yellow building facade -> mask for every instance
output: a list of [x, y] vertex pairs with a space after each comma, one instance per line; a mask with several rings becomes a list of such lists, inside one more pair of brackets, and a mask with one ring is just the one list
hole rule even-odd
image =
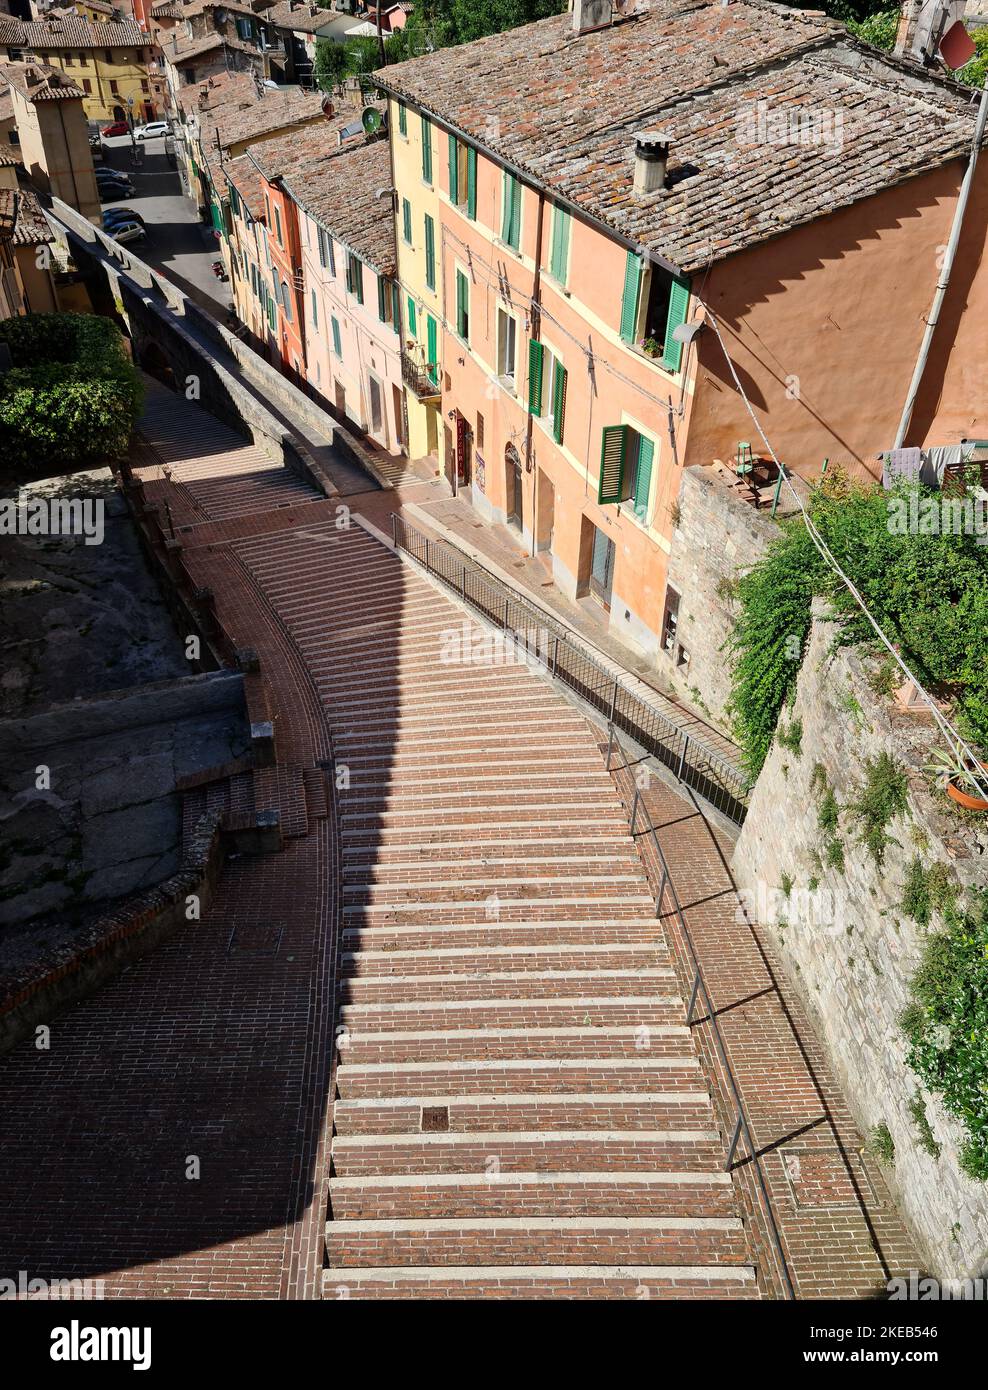
[[151, 41], [132, 18], [95, 23], [83, 17], [51, 16], [44, 20], [22, 22], [12, 19], [4, 29], [0, 58], [15, 62], [33, 58], [62, 69], [83, 92], [83, 107], [88, 120], [113, 122], [131, 117], [136, 125], [158, 117], [149, 69]]
[[391, 98], [388, 113], [396, 203], [397, 260], [402, 312], [402, 367], [408, 426], [408, 454], [411, 459], [433, 456], [442, 470], [451, 445], [444, 437], [441, 405], [443, 324], [441, 223], [439, 189], [445, 137], [429, 119]]

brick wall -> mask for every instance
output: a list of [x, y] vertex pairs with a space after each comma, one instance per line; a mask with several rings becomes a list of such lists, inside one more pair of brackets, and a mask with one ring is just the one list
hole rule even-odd
[[[961, 820], [930, 795], [922, 767], [938, 738], [930, 719], [898, 712], [891, 701], [874, 696], [859, 656], [847, 648], [833, 653], [834, 625], [822, 620], [819, 606], [790, 717], [802, 721], [802, 750], [799, 756], [775, 743], [754, 789], [749, 813], [731, 863], [750, 914], [769, 927], [783, 960], [811, 1012], [859, 1126], [865, 1134], [885, 1123], [895, 1143], [895, 1159], [885, 1170], [900, 1209], [932, 1271], [942, 1279], [980, 1274], [988, 1253], [988, 1187], [963, 1176], [956, 1161], [964, 1131], [928, 1092], [920, 1093], [941, 1154], [937, 1160], [923, 1150], [910, 1106], [921, 1087], [906, 1062], [906, 1045], [899, 1022], [926, 934], [901, 908], [906, 870], [918, 853], [926, 864], [945, 863], [962, 885], [983, 884], [988, 828], [972, 819]], [[810, 784], [815, 764], [822, 764], [840, 807], [846, 807], [864, 776], [864, 762], [884, 749], [909, 771], [909, 815], [893, 822], [883, 864], [879, 867], [861, 843], [845, 810], [839, 818], [846, 865], [840, 870], [819, 865], [824, 836], [818, 824], [819, 796]], [[784, 875], [793, 881], [788, 901], [782, 887]]]

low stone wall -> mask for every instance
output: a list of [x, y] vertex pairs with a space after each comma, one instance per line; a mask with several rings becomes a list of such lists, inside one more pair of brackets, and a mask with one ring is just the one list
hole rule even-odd
[[[933, 1273], [942, 1278], [967, 1278], [983, 1273], [988, 1255], [988, 1186], [965, 1177], [956, 1162], [964, 1130], [920, 1084], [906, 1062], [907, 1046], [899, 1022], [927, 933], [902, 910], [904, 879], [917, 854], [925, 864], [944, 863], [962, 886], [984, 886], [988, 864], [988, 825], [956, 815], [930, 794], [922, 767], [938, 740], [931, 719], [904, 713], [872, 692], [866, 667], [852, 649], [832, 650], [836, 627], [822, 619], [819, 604], [793, 707], [781, 717], [784, 729], [801, 720], [801, 753], [775, 743], [756, 784], [732, 865], [739, 889], [747, 895], [748, 911], [772, 929], [782, 956], [809, 1007], [862, 1133], [887, 1125], [896, 1153], [886, 1172], [901, 1211]], [[841, 808], [854, 799], [865, 775], [865, 760], [885, 751], [909, 772], [909, 814], [888, 826], [891, 841], [879, 866], [861, 843], [846, 811], [841, 814], [838, 834], [844, 849], [844, 868], [828, 868], [820, 822], [821, 776], [825, 776]], [[937, 1159], [923, 1149], [914, 1113], [918, 1093], [941, 1153]]]
[[189, 897], [197, 898], [196, 915], [201, 916], [210, 903], [222, 866], [225, 853], [217, 816], [203, 817], [192, 839], [181, 870], [149, 892], [123, 901], [74, 937], [71, 944], [35, 960], [21, 972], [5, 974], [0, 1005], [0, 1055], [28, 1037], [42, 1024], [50, 1024], [56, 1013], [97, 989], [127, 964], [143, 956], [179, 929], [195, 930], [195, 919], [189, 919]]
[[758, 511], [741, 500], [720, 475], [711, 468], [696, 466], [685, 469], [679, 499], [679, 523], [674, 533], [668, 568], [668, 584], [680, 594], [677, 640], [673, 652], [657, 651], [656, 668], [688, 702], [699, 706], [727, 732], [726, 706], [730, 693], [730, 667], [723, 647], [734, 627], [738, 609], [731, 595], [736, 578], [759, 559], [778, 528], [767, 510]]

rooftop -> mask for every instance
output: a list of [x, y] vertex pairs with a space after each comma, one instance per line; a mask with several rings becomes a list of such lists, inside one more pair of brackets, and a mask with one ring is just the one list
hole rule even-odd
[[0, 64], [0, 75], [25, 98], [31, 101], [81, 99], [85, 93], [61, 69], [41, 62], [8, 63]]
[[0, 43], [33, 51], [45, 52], [63, 49], [146, 47], [149, 38], [132, 18], [95, 23], [74, 15], [58, 14], [42, 20], [26, 22], [6, 16], [0, 17]]
[[[678, 269], [689, 272], [965, 154], [972, 136], [974, 115], [969, 92], [920, 68], [849, 40], [843, 26], [815, 12], [793, 10], [761, 0], [638, 0], [638, 8], [595, 33], [574, 34], [569, 13], [386, 68], [376, 74], [382, 86], [454, 127], [552, 193]], [[633, 189], [635, 134], [659, 126], [670, 140], [667, 187], [638, 196]]]
[[340, 17], [339, 12], [321, 7], [314, 3], [306, 3], [306, 0], [280, 0], [273, 7], [265, 11], [263, 15], [265, 22], [279, 28], [308, 33], [316, 33]]
[[55, 238], [52, 228], [44, 214], [41, 203], [33, 189], [22, 186], [14, 192], [14, 223], [12, 240], [15, 245], [35, 245], [52, 242]]
[[249, 156], [245, 154], [223, 164], [224, 173], [228, 181], [236, 190], [245, 204], [252, 218], [256, 221], [264, 221], [264, 203], [263, 199], [264, 179]]
[[250, 147], [247, 155], [269, 182], [278, 178], [297, 204], [353, 252], [382, 274], [393, 275], [396, 268], [396, 244], [391, 200], [377, 195], [392, 188], [388, 141], [359, 135], [337, 144], [337, 133], [347, 122], [342, 120], [333, 125], [315, 126]]

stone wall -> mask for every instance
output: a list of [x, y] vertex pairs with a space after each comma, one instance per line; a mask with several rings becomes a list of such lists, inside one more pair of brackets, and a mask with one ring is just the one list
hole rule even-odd
[[[867, 667], [852, 649], [832, 650], [835, 626], [823, 620], [818, 606], [793, 708], [781, 718], [783, 729], [802, 721], [801, 753], [775, 743], [754, 789], [750, 809], [731, 864], [751, 913], [772, 930], [784, 961], [807, 1002], [862, 1133], [887, 1125], [896, 1153], [886, 1172], [900, 1208], [932, 1272], [942, 1279], [983, 1274], [988, 1253], [988, 1186], [965, 1177], [956, 1161], [964, 1130], [920, 1084], [906, 1062], [906, 1044], [899, 1022], [927, 932], [906, 916], [901, 907], [907, 868], [918, 854], [926, 865], [944, 863], [962, 886], [984, 886], [988, 864], [988, 825], [951, 812], [949, 803], [931, 795], [922, 768], [938, 739], [930, 717], [906, 714], [872, 692]], [[825, 836], [819, 824], [820, 783], [813, 785], [814, 767], [820, 763], [842, 809], [854, 799], [868, 760], [885, 751], [909, 772], [909, 813], [889, 826], [890, 842], [880, 867], [861, 843], [845, 808], [838, 827], [846, 861], [842, 870], [825, 866]], [[923, 1149], [911, 1106], [919, 1094], [941, 1154], [935, 1159]]]
[[0, 823], [5, 849], [0, 868], [0, 928], [4, 959], [17, 949], [9, 929], [47, 914], [83, 910], [85, 906], [146, 889], [177, 872], [181, 862], [181, 806], [176, 784], [181, 777], [223, 764], [247, 751], [249, 740], [244, 713], [243, 675], [222, 670], [153, 684], [49, 708], [22, 718], [0, 721]]
[[735, 624], [737, 608], [730, 590], [739, 573], [749, 568], [762, 554], [777, 529], [767, 508], [759, 511], [739, 498], [737, 492], [712, 468], [696, 466], [685, 469], [679, 499], [679, 521], [673, 537], [668, 569], [668, 584], [680, 594], [677, 641], [672, 652], [660, 650], [655, 660], [660, 675], [691, 704], [698, 705], [722, 728], [727, 729], [726, 703], [730, 694], [730, 672], [724, 646]]

